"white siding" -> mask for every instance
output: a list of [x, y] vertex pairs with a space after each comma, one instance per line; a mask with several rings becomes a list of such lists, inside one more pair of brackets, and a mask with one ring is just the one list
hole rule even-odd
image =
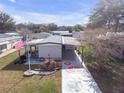
[[12, 48], [12, 46], [10, 42], [9, 44], [8, 42], [7, 47], [8, 50]]
[[45, 45], [40, 45], [38, 46], [39, 50], [39, 57], [49, 58], [48, 57], [49, 54], [51, 58], [60, 59], [62, 58], [62, 45], [52, 44], [43, 44]]
[[77, 32], [73, 31], [72, 34], [73, 37], [76, 38], [80, 38], [80, 32]]

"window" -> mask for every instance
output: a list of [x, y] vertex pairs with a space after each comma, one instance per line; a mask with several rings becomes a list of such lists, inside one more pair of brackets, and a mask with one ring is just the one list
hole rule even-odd
[[2, 44], [4, 45], [1, 45], [0, 49], [3, 50], [3, 49], [7, 49], [7, 44]]

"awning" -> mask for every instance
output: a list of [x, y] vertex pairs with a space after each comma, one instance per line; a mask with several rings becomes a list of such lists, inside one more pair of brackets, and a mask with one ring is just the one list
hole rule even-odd
[[4, 42], [0, 42], [0, 45], [7, 44], [10, 42], [6, 41]]
[[71, 37], [62, 37], [63, 45], [69, 45], [76, 46], [80, 46], [81, 45], [79, 41], [75, 38]]

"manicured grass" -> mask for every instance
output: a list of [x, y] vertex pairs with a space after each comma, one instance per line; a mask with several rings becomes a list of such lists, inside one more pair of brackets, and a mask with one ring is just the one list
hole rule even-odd
[[[25, 77], [23, 76], [23, 72], [28, 69], [28, 66], [27, 66], [23, 64], [16, 64], [16, 66], [13, 62], [19, 58], [17, 57], [19, 57], [17, 52], [15, 52], [13, 53], [8, 55], [0, 59], [0, 93], [61, 93], [61, 71], [57, 71], [55, 74], [47, 76], [43, 76], [35, 75], [31, 77]], [[38, 67], [38, 65], [32, 65], [32, 68], [34, 68]], [[21, 54], [24, 54], [24, 50], [23, 51], [22, 49]]]

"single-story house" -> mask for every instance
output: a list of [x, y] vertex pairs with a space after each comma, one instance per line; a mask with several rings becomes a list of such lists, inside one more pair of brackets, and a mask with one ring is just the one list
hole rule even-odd
[[14, 36], [19, 36], [19, 33], [15, 32], [8, 32], [10, 33], [5, 33], [5, 35]]
[[66, 36], [72, 37], [72, 32], [68, 31], [51, 31], [52, 36], [53, 35]]
[[51, 31], [51, 34], [54, 35], [64, 36], [69, 37], [80, 38], [81, 31], [71, 31], [73, 32], [67, 31]]
[[72, 31], [72, 37], [76, 38], [80, 38], [81, 31]]
[[5, 52], [5, 51], [10, 49], [14, 47], [16, 43], [19, 43], [17, 42], [21, 41], [21, 37], [19, 36], [14, 36], [6, 34], [0, 34], [0, 53]]
[[[46, 58], [50, 57], [54, 59], [62, 59], [63, 50], [73, 50], [78, 46], [80, 46], [80, 42], [76, 39], [72, 37], [67, 37], [54, 35], [52, 36], [51, 36], [45, 39], [41, 39], [29, 41], [28, 44], [30, 46], [30, 50], [32, 53], [32, 49], [33, 47], [35, 48], [35, 52], [38, 57], [41, 58]], [[33, 52], [32, 54], [34, 54]]]
[[52, 35], [51, 34], [46, 32], [41, 32], [39, 33], [32, 33], [31, 36], [32, 39], [43, 39], [48, 37]]

